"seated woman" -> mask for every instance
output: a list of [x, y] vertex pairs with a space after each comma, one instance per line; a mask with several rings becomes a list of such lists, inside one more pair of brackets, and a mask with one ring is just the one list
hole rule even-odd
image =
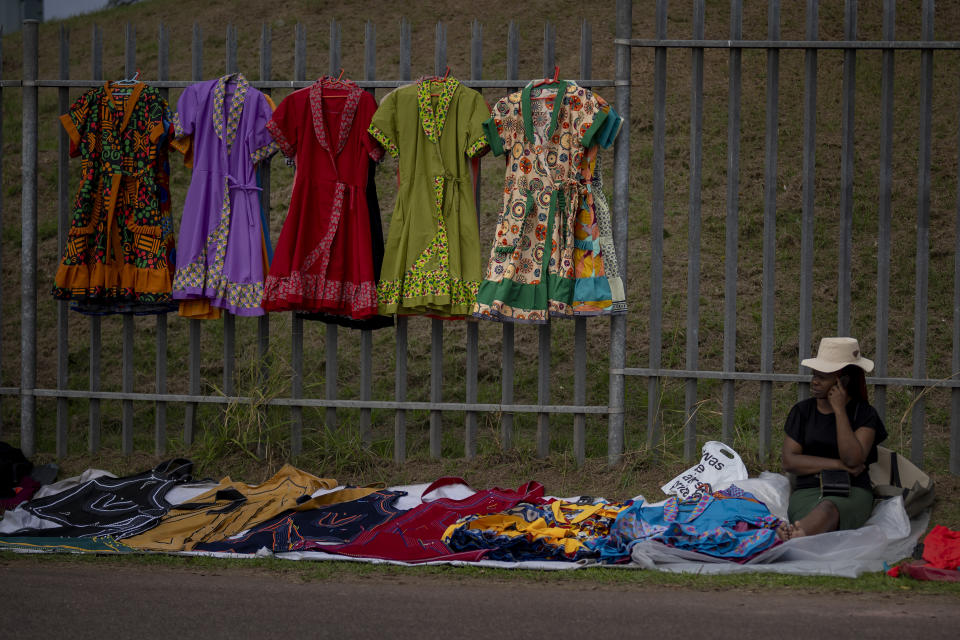
[[[877, 445], [888, 436], [882, 421], [874, 408], [868, 403], [865, 373], [873, 370], [873, 362], [861, 356], [857, 339], [843, 337], [822, 338], [816, 358], [802, 360], [801, 365], [813, 369], [810, 389], [812, 397], [794, 405], [787, 418], [782, 453], [783, 470], [797, 475], [796, 485], [790, 497], [788, 511], [789, 522], [780, 527], [778, 534], [782, 540], [843, 529], [854, 529], [863, 525], [872, 513], [873, 495], [867, 467], [877, 459]], [[821, 495], [820, 471], [835, 470], [848, 472], [850, 481], [849, 496]]]

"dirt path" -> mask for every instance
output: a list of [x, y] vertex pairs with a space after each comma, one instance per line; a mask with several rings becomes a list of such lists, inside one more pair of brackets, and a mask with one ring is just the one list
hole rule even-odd
[[906, 594], [803, 594], [781, 591], [766, 594], [749, 591], [702, 592], [671, 588], [623, 588], [613, 585], [526, 583], [385, 576], [371, 577], [345, 576], [345, 582], [303, 582], [299, 576], [239, 570], [220, 571], [60, 564], [9, 563], [0, 567], [0, 597], [9, 638], [96, 638], [128, 636], [182, 638], [308, 637], [313, 638], [531, 637], [560, 634], [581, 637], [710, 638], [779, 637], [802, 638], [956, 638], [960, 622], [960, 605], [955, 597]]

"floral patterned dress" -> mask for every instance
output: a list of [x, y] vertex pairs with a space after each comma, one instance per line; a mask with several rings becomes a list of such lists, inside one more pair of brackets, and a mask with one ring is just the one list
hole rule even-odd
[[106, 84], [82, 94], [60, 120], [71, 140], [71, 155], [81, 157], [81, 178], [74, 205], [71, 226], [52, 292], [55, 298], [72, 300], [76, 310], [91, 313], [135, 312], [146, 313], [173, 311], [171, 295], [174, 241], [169, 194], [168, 135], [172, 120], [167, 104], [158, 90], [141, 83], [122, 88]]
[[442, 317], [464, 316], [470, 313], [481, 278], [479, 234], [470, 158], [481, 156], [488, 148], [483, 126], [490, 113], [481, 95], [451, 77], [444, 80], [425, 79], [393, 91], [384, 98], [369, 127], [370, 132], [399, 163], [399, 191], [389, 230], [380, 282], [377, 289], [380, 314], [420, 314]]
[[580, 210], [582, 198], [589, 192], [580, 170], [586, 151], [595, 144], [609, 113], [606, 103], [592, 92], [569, 81], [559, 81], [536, 87], [529, 83], [523, 90], [502, 98], [494, 107], [492, 116], [484, 125], [493, 154], [506, 156], [506, 172], [502, 207], [486, 273], [473, 308], [474, 315], [492, 319], [546, 324], [550, 316], [572, 317], [574, 296], [574, 221]]

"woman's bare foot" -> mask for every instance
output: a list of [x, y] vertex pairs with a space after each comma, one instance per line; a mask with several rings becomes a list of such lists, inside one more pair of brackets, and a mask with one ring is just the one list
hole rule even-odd
[[794, 538], [806, 536], [806, 532], [799, 526], [799, 522], [792, 524], [783, 521], [776, 530], [777, 536], [780, 540], [785, 542]]

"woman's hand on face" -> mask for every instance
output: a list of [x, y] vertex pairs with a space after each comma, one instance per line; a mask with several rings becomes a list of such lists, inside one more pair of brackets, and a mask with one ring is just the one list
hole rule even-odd
[[828, 390], [827, 398], [834, 412], [838, 412], [844, 409], [849, 399], [847, 392], [841, 381], [838, 379], [836, 383]]

